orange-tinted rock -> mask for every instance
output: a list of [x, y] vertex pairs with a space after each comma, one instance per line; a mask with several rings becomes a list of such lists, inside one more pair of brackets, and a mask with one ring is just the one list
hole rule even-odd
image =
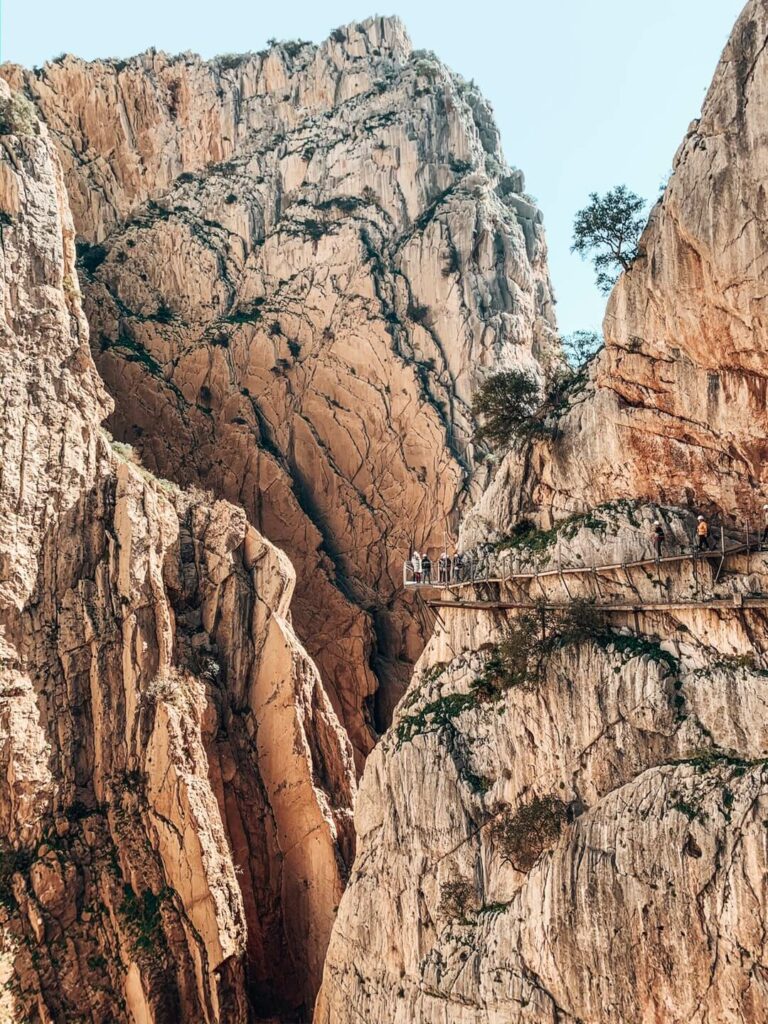
[[653, 210], [640, 244], [641, 256], [619, 280], [609, 300], [604, 325], [606, 347], [590, 368], [589, 383], [558, 422], [555, 441], [534, 446], [524, 471], [519, 455], [507, 455], [495, 480], [464, 527], [468, 542], [506, 529], [519, 515], [539, 515], [547, 522], [604, 502], [641, 497], [708, 511], [719, 510], [743, 524], [750, 517], [753, 531], [764, 519], [762, 507], [768, 498], [768, 415], [765, 396], [768, 386], [767, 301], [764, 283], [768, 253], [764, 184], [768, 167], [768, 53], [764, 48], [768, 27], [765, 3], [747, 3], [726, 47], [698, 119], [692, 123], [676, 155], [669, 184]]
[[505, 167], [490, 109], [475, 88], [411, 45], [397, 19], [373, 19], [337, 31], [321, 46], [282, 44], [264, 53], [204, 61], [149, 52], [126, 62], [85, 63], [68, 57], [32, 74], [4, 68], [9, 79], [24, 83], [58, 140], [79, 233], [86, 243], [80, 261], [96, 362], [116, 403], [110, 429], [139, 448], [148, 467], [183, 484], [199, 482], [245, 508], [252, 524], [288, 553], [297, 570], [296, 626], [351, 737], [359, 768], [405, 685], [425, 638], [419, 616], [400, 594], [402, 560], [413, 544], [438, 555], [468, 495], [476, 494], [469, 401], [480, 372], [500, 362], [538, 369], [552, 348], [553, 319], [539, 211], [522, 196], [522, 175]]
[[[463, 522], [464, 541], [507, 568], [515, 562], [555, 571], [532, 582], [507, 580], [464, 596], [565, 605], [563, 613], [543, 612], [549, 644], [541, 638], [539, 615], [519, 625], [522, 612], [445, 607], [388, 734], [367, 761], [356, 804], [357, 858], [331, 938], [315, 1024], [369, 1021], [481, 1024], [611, 1024], [615, 1021], [674, 1024], [756, 1024], [768, 1019], [765, 916], [768, 724], [765, 695], [768, 636], [765, 608], [742, 606], [741, 597], [768, 592], [768, 555], [730, 556], [722, 567], [700, 559], [560, 576], [556, 567], [603, 566], [650, 556], [652, 521], [662, 516], [670, 554], [688, 550], [697, 509], [722, 510], [724, 519], [753, 515], [767, 498], [765, 380], [768, 373], [764, 278], [768, 247], [762, 210], [768, 166], [768, 8], [763, 0], [750, 0], [736, 26], [702, 111], [677, 156], [672, 180], [643, 237], [644, 254], [615, 287], [605, 322], [606, 347], [568, 411], [550, 423], [553, 437], [504, 457], [491, 485]], [[549, 529], [508, 535], [526, 517]], [[481, 542], [507, 537], [507, 550], [486, 551]], [[531, 635], [537, 640], [528, 660], [523, 655]], [[604, 606], [575, 605], [576, 597]]]
[[244, 511], [153, 478], [124, 446], [112, 443], [99, 424], [111, 406], [91, 360], [75, 265], [74, 230], [55, 147], [35, 116], [0, 83], [4, 125], [10, 103], [21, 103], [17, 131], [0, 137], [0, 206], [3, 211], [0, 343], [4, 393], [0, 424], [0, 923], [3, 935], [4, 1019], [123, 1021], [246, 1021], [254, 1011], [297, 1013], [313, 1002], [335, 906], [340, 898], [352, 845], [350, 817], [354, 779], [351, 748], [323, 691], [317, 670], [293, 633], [289, 610], [294, 576], [288, 560], [249, 526]]

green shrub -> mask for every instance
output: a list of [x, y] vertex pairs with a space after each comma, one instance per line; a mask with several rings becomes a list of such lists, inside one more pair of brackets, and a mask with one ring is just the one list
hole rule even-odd
[[514, 687], [523, 687], [531, 683], [537, 673], [541, 645], [539, 619], [533, 614], [523, 614], [506, 627], [499, 642], [493, 646], [484, 666], [483, 673], [474, 680], [471, 688], [482, 700], [496, 700], [506, 691]]
[[492, 448], [508, 448], [516, 441], [528, 439], [543, 432], [543, 421], [541, 417], [542, 395], [539, 385], [530, 372], [517, 370], [506, 370], [492, 375], [485, 380], [473, 397], [472, 406], [473, 416], [481, 422], [475, 434], [478, 441], [487, 442]]
[[254, 54], [250, 52], [244, 53], [226, 53], [221, 55], [216, 58], [216, 65], [221, 70], [231, 70], [239, 68], [242, 64], [248, 61]]
[[607, 636], [612, 640], [619, 637], [608, 630], [603, 616], [595, 605], [594, 600], [576, 597], [564, 611], [560, 612], [553, 625], [551, 633], [543, 643], [549, 651], [557, 647], [589, 640], [603, 641]]
[[140, 458], [134, 447], [128, 443], [122, 442], [115, 440], [110, 440], [111, 450], [125, 461], [137, 466], [140, 465]]
[[163, 300], [161, 300], [157, 310], [152, 316], [148, 316], [147, 319], [150, 319], [162, 324], [168, 324], [172, 322], [176, 319], [176, 315], [169, 305]]
[[561, 339], [564, 353], [569, 364], [575, 371], [583, 367], [604, 347], [604, 340], [601, 334], [594, 331], [578, 330], [565, 336]]
[[0, 99], [0, 135], [15, 135], [22, 136], [39, 134], [40, 128], [39, 121], [32, 103], [25, 97], [17, 93], [13, 93], [8, 97]]
[[760, 665], [754, 652], [750, 652], [736, 655], [721, 655], [712, 667], [735, 671], [741, 670], [763, 676], [768, 676], [768, 671]]
[[472, 694], [452, 694], [438, 698], [427, 704], [419, 711], [412, 715], [404, 716], [399, 723], [396, 730], [396, 737], [398, 746], [413, 739], [415, 736], [435, 732], [452, 724], [452, 720], [466, 709], [475, 705], [476, 697]]
[[125, 884], [123, 901], [120, 906], [120, 911], [128, 924], [135, 951], [155, 951], [158, 943], [162, 938], [160, 909], [163, 902], [170, 894], [170, 890], [164, 888], [158, 895], [146, 888], [139, 898], [129, 884]]
[[506, 859], [510, 861], [515, 869], [522, 872], [528, 872], [544, 853], [551, 849], [557, 842], [566, 819], [566, 808], [563, 802], [551, 796], [542, 798], [535, 798], [516, 812], [506, 811], [494, 823], [490, 832]]
[[463, 880], [444, 883], [440, 888], [439, 912], [441, 916], [454, 920], [464, 922], [478, 910], [475, 888], [470, 882]]
[[601, 504], [585, 512], [575, 513], [557, 522], [548, 530], [539, 529], [530, 519], [522, 519], [518, 521], [507, 536], [496, 544], [497, 550], [518, 550], [532, 553], [546, 550], [554, 545], [559, 537], [570, 541], [583, 529], [605, 534], [611, 526], [615, 530], [622, 518], [626, 518], [632, 527], [639, 528], [642, 524], [638, 517], [636, 503], [622, 499], [617, 501]]
[[610, 292], [620, 273], [629, 270], [640, 254], [639, 241], [646, 219], [642, 212], [646, 202], [621, 184], [601, 196], [594, 192], [590, 194], [588, 205], [577, 213], [574, 222], [572, 252], [577, 252], [583, 259], [590, 258], [595, 269], [598, 288], [606, 295]]
[[309, 41], [299, 40], [291, 40], [287, 41], [284, 41], [279, 44], [284, 53], [291, 59], [295, 58], [302, 49], [312, 45]]
[[84, 240], [77, 240], [76, 247], [77, 263], [79, 267], [92, 274], [104, 261], [107, 255], [107, 250], [103, 245], [97, 244], [91, 244]]

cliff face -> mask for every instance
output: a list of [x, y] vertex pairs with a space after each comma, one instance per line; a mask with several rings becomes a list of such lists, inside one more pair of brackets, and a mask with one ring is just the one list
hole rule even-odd
[[81, 245], [80, 267], [94, 355], [116, 407], [109, 424], [116, 436], [137, 445], [147, 466], [182, 483], [200, 482], [245, 508], [251, 523], [288, 553], [298, 572], [294, 619], [352, 740], [359, 767], [402, 691], [426, 638], [399, 590], [402, 558], [411, 545], [441, 547], [467, 495], [475, 492], [468, 403], [481, 368], [506, 364], [540, 369], [550, 357], [553, 321], [540, 214], [522, 193], [522, 175], [505, 166], [490, 109], [474, 87], [451, 74], [429, 53], [414, 52], [398, 20], [374, 19], [336, 31], [321, 47], [297, 43], [275, 45], [267, 52], [206, 62], [150, 52], [128, 61], [90, 63], [67, 57], [33, 73], [5, 67], [2, 74], [34, 100], [57, 141]]
[[[609, 1024], [618, 1020], [672, 1024], [756, 1024], [768, 1015], [765, 914], [768, 723], [764, 707], [767, 624], [760, 609], [741, 610], [742, 595], [766, 593], [767, 556], [731, 556], [722, 574], [702, 560], [559, 578], [557, 564], [586, 567], [649, 556], [651, 521], [659, 515], [666, 524], [669, 554], [688, 549], [693, 509], [720, 510], [724, 521], [758, 511], [764, 501], [767, 354], [763, 278], [768, 249], [762, 209], [765, 193], [768, 11], [764, 2], [749, 2], [734, 30], [701, 113], [676, 157], [673, 177], [642, 238], [645, 254], [616, 285], [605, 320], [606, 347], [549, 439], [504, 459], [493, 482], [463, 524], [465, 545], [506, 537], [523, 515], [548, 528], [509, 537], [511, 564], [555, 569], [551, 577], [492, 585], [471, 595], [485, 600], [622, 603], [636, 612], [591, 613], [582, 606], [531, 621], [501, 609], [443, 608], [391, 730], [368, 761], [357, 800], [358, 853], [330, 943], [316, 1020], [324, 1024], [369, 1020]], [[537, 638], [521, 672], [528, 634]]]
[[75, 263], [75, 234], [56, 150], [30, 105], [0, 84], [0, 168], [3, 406], [0, 415], [0, 884], [4, 1020], [247, 1021], [249, 996], [258, 1012], [288, 1007], [294, 1014], [312, 1001], [351, 846], [350, 812], [353, 778], [351, 749], [321, 686], [318, 672], [295, 636], [288, 613], [294, 577], [289, 561], [250, 526], [243, 510], [156, 479], [99, 428], [111, 405], [92, 364]]
[[766, 497], [768, 346], [765, 342], [766, 300], [764, 284], [768, 254], [765, 184], [768, 155], [768, 57], [764, 46], [768, 30], [768, 11], [763, 3], [748, 3], [734, 29], [705, 100], [700, 118], [692, 123], [675, 159], [668, 187], [653, 210], [641, 242], [642, 256], [619, 281], [610, 298], [604, 324], [605, 348], [592, 367], [586, 387], [559, 423], [555, 442], [535, 446], [525, 467], [514, 455], [508, 457], [494, 483], [465, 525], [468, 542], [505, 530], [521, 512], [551, 518], [624, 497], [644, 497], [725, 512], [757, 523]]
[[[369, 759], [357, 801], [358, 858], [333, 931], [315, 1020], [324, 1024], [352, 1021], [575, 1022], [653, 1021], [722, 1023], [764, 1020], [768, 997], [765, 975], [765, 899], [768, 724], [764, 712], [765, 674], [750, 668], [752, 633], [712, 614], [644, 615], [611, 625], [626, 632], [561, 643], [526, 684], [486, 695], [476, 684], [503, 635], [502, 615], [443, 608], [438, 626], [389, 733]], [[678, 632], [683, 641], [662, 640]]]

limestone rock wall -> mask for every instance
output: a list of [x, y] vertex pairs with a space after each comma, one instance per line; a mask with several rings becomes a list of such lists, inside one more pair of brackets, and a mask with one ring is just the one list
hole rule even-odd
[[[765, 710], [767, 636], [764, 610], [740, 608], [741, 595], [766, 593], [766, 555], [731, 556], [722, 572], [704, 560], [635, 567], [626, 571], [482, 585], [463, 594], [481, 601], [569, 602], [577, 623], [566, 629], [550, 612], [548, 648], [541, 645], [527, 678], [500, 674], [506, 644], [522, 649], [509, 630], [521, 613], [496, 609], [444, 607], [390, 731], [368, 761], [356, 805], [357, 858], [330, 942], [316, 1024], [359, 1021], [608, 1024], [615, 1021], [679, 1024], [755, 1024], [767, 1018], [765, 907], [768, 726]], [[658, 515], [666, 525], [668, 555], [689, 549], [695, 513], [702, 508], [725, 522], [728, 545], [744, 538], [732, 521], [762, 518], [766, 448], [764, 266], [768, 251], [762, 212], [765, 191], [768, 4], [750, 0], [735, 28], [703, 107], [676, 157], [673, 176], [643, 235], [644, 254], [613, 290], [605, 322], [606, 345], [548, 439], [504, 458], [487, 490], [462, 523], [463, 544], [481, 563], [528, 569], [592, 565], [651, 556], [650, 525]], [[574, 598], [623, 603], [636, 611], [609, 612], [598, 628]], [[524, 516], [541, 527], [524, 535], [511, 532]], [[538, 611], [526, 634], [540, 630]]]
[[111, 406], [92, 363], [75, 264], [75, 234], [56, 150], [32, 108], [0, 82], [3, 123], [14, 131], [0, 136], [0, 170], [3, 404], [0, 421], [0, 906], [4, 1020], [173, 1021], [247, 1021], [252, 1013], [305, 1013], [314, 998], [333, 915], [351, 856], [352, 752], [313, 665], [293, 631], [289, 608], [295, 575], [286, 557], [256, 532], [241, 509], [154, 478], [124, 445], [114, 444], [98, 425]]
[[[358, 856], [331, 940], [315, 1021], [324, 1024], [369, 1020], [440, 1022], [596, 1022], [662, 1020], [671, 1024], [760, 1022], [768, 1005], [768, 989], [761, 966], [766, 952], [762, 922], [766, 847], [768, 724], [764, 712], [766, 627], [764, 613], [702, 610], [611, 616], [597, 636], [570, 636], [545, 655], [524, 684], [488, 691], [481, 682], [510, 622], [509, 613], [445, 607], [389, 733], [369, 758], [356, 805]], [[637, 603], [654, 598], [655, 580], [639, 568], [614, 586], [634, 592]], [[589, 573], [568, 583], [573, 597], [594, 597], [594, 582]], [[768, 564], [765, 555], [751, 559], [752, 574], [764, 589]], [[500, 588], [502, 600], [538, 597], [536, 583], [525, 594]], [[562, 583], [553, 581], [548, 600], [563, 600]], [[587, 543], [590, 531], [583, 531], [574, 548]], [[550, 615], [547, 630], [558, 629], [557, 616]]]
[[85, 302], [97, 365], [117, 405], [109, 424], [115, 435], [138, 446], [148, 467], [183, 483], [200, 482], [245, 508], [251, 523], [287, 552], [297, 569], [295, 624], [351, 737], [359, 768], [402, 691], [426, 637], [400, 592], [402, 559], [411, 545], [441, 547], [468, 495], [478, 494], [468, 404], [483, 367], [520, 364], [541, 373], [552, 357], [554, 324], [541, 216], [524, 194], [522, 175], [505, 165], [491, 111], [474, 86], [453, 75], [430, 53], [414, 51], [399, 21], [378, 18], [337, 30], [320, 46], [286, 42], [261, 53], [204, 62], [192, 54], [173, 57], [151, 51], [128, 61], [84, 63], [69, 56], [34, 73], [6, 67], [2, 73], [32, 98], [57, 139], [79, 236]]
[[653, 210], [641, 241], [642, 256], [617, 284], [609, 301], [604, 324], [606, 347], [590, 368], [587, 385], [573, 400], [571, 409], [557, 423], [554, 441], [535, 445], [523, 461], [514, 453], [505, 459], [495, 480], [465, 524], [467, 544], [504, 530], [521, 514], [540, 515], [546, 520], [619, 498], [645, 497], [670, 504], [691, 505], [755, 521], [762, 520], [762, 506], [768, 498], [766, 392], [768, 353], [764, 280], [768, 249], [768, 230], [764, 205], [768, 144], [768, 54], [768, 7], [760, 1], [747, 3], [726, 47], [698, 119], [693, 121], [676, 155], [669, 184]]

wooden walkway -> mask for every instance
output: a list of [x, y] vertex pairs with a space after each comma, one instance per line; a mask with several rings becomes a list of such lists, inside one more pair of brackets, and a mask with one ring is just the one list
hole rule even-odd
[[427, 582], [404, 581], [404, 587], [411, 589], [452, 590], [474, 586], [480, 583], [496, 583], [500, 584], [516, 581], [534, 581], [548, 577], [560, 577], [568, 575], [589, 574], [622, 571], [635, 568], [646, 568], [659, 569], [664, 566], [684, 562], [692, 562], [695, 566], [703, 561], [716, 561], [721, 564], [727, 557], [739, 554], [750, 554], [761, 551], [757, 545], [740, 544], [728, 548], [663, 556], [659, 558], [646, 558], [596, 565], [574, 566], [565, 567], [557, 566], [535, 571], [489, 575], [474, 575], [460, 581], [446, 582], [433, 581]]
[[[591, 606], [600, 611], [623, 613], [632, 613], [651, 610], [666, 611], [704, 608], [709, 610], [730, 609], [753, 609], [768, 608], [768, 597], [735, 595], [732, 599], [654, 601], [649, 602], [599, 601], [591, 602]], [[476, 600], [446, 600], [437, 599], [424, 602], [431, 608], [458, 608], [468, 610], [520, 610], [551, 611], [566, 610], [573, 607], [573, 602], [527, 602]]]

